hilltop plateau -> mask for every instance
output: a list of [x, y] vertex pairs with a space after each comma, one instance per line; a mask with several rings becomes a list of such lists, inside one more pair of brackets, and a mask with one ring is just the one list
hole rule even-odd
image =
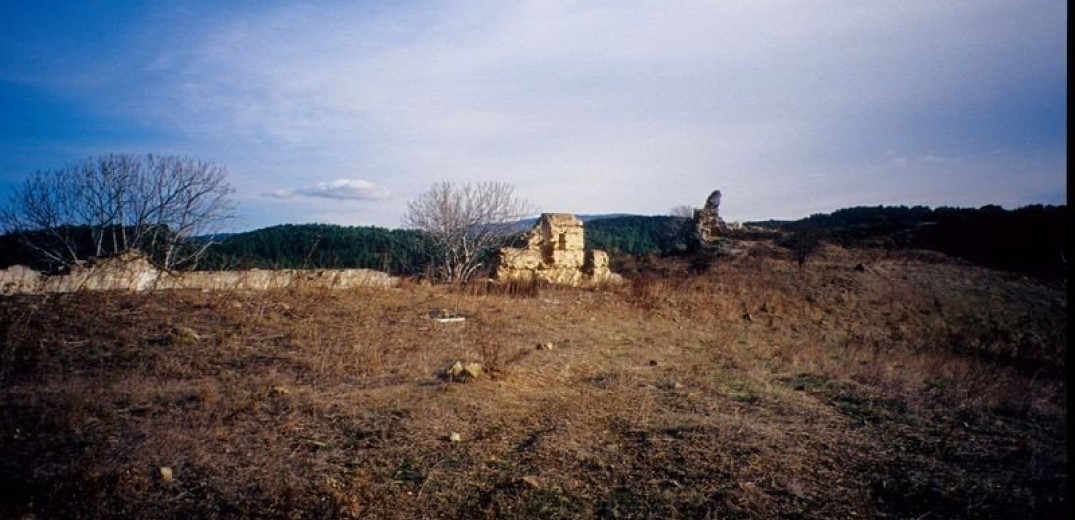
[[[823, 245], [801, 269], [779, 245], [753, 241], [739, 256], [717, 257], [701, 266], [684, 258], [645, 257], [619, 264], [627, 281], [618, 287], [582, 289], [474, 283], [454, 288], [405, 282], [401, 287], [330, 290], [111, 292], [11, 296], [0, 299], [0, 517], [9, 518], [504, 518], [1062, 518], [1068, 513], [1065, 416], [1066, 297], [1060, 285], [975, 266], [933, 252], [862, 250]], [[454, 363], [481, 365], [480, 374], [450, 372]]]

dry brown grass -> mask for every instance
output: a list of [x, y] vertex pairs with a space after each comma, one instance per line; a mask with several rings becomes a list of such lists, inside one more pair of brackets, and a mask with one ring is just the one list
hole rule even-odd
[[[1066, 511], [1065, 418], [1066, 299], [1062, 291], [1015, 277], [962, 265], [825, 250], [801, 272], [791, 263], [762, 255], [715, 263], [706, 269], [666, 260], [654, 262], [617, 290], [570, 290], [543, 286], [375, 289], [341, 292], [98, 294], [6, 298], [0, 307], [0, 517], [280, 518], [579, 518], [951, 518], [1062, 517]], [[456, 360], [483, 362], [490, 373], [474, 382], [449, 382], [439, 372]], [[440, 308], [466, 316], [464, 323], [437, 323], [428, 316]], [[172, 468], [174, 480], [160, 478], [160, 467]]]

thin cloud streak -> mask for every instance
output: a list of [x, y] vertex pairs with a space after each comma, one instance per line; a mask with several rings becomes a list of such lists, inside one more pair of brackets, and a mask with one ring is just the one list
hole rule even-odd
[[301, 196], [341, 200], [380, 200], [389, 198], [391, 194], [386, 187], [377, 184], [363, 179], [339, 179], [333, 181], [311, 184], [295, 190], [279, 189], [266, 193], [264, 196], [281, 199], [287, 199], [296, 196]]

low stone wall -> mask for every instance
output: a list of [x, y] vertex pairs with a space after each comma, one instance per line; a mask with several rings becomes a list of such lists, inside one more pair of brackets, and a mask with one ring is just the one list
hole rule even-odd
[[87, 267], [74, 267], [69, 274], [47, 276], [26, 267], [17, 265], [0, 271], [0, 294], [32, 294], [103, 290], [138, 291], [188, 289], [220, 291], [235, 290], [262, 290], [293, 287], [343, 289], [358, 287], [389, 287], [398, 285], [399, 279], [382, 272], [366, 269], [312, 270], [295, 269], [267, 270], [256, 269], [237, 271], [203, 271], [184, 273], [174, 273], [158, 270], [138, 254], [105, 259]]

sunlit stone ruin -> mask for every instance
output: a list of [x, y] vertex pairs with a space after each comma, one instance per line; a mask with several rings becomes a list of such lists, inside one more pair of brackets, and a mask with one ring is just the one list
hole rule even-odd
[[500, 248], [495, 276], [498, 281], [540, 281], [556, 284], [578, 286], [621, 282], [622, 278], [609, 270], [609, 258], [607, 252], [599, 250], [586, 251], [583, 222], [571, 214], [559, 213], [544, 213], [526, 237], [526, 248]]
[[366, 269], [291, 269], [269, 270], [254, 269], [238, 271], [200, 271], [184, 273], [174, 273], [156, 268], [142, 254], [131, 251], [113, 257], [98, 259], [85, 265], [74, 266], [67, 274], [46, 275], [24, 266], [16, 265], [0, 271], [0, 294], [18, 294], [63, 293], [100, 290], [138, 291], [181, 289], [212, 290], [262, 290], [284, 288], [314, 288], [343, 289], [359, 287], [390, 287], [398, 284], [399, 279], [382, 272]]

